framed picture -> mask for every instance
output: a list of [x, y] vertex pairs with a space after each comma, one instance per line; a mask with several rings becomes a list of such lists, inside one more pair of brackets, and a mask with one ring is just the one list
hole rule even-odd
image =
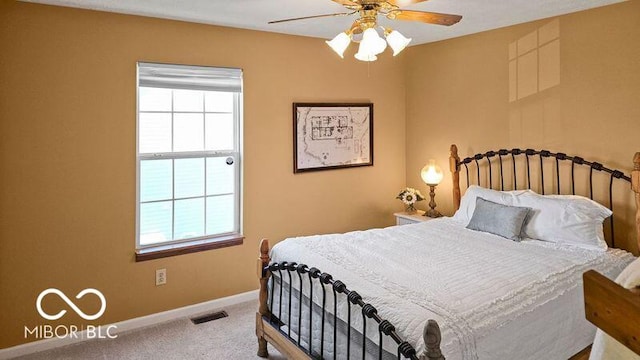
[[323, 170], [373, 165], [373, 103], [293, 103], [294, 153], [294, 173]]

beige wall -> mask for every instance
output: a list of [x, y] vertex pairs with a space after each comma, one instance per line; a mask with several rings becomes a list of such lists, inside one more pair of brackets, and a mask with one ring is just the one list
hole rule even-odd
[[[632, 157], [640, 148], [640, 45], [640, 1], [634, 0], [620, 4], [440, 42], [409, 48], [406, 55], [407, 129], [407, 181], [409, 186], [424, 188], [418, 173], [429, 158], [435, 158], [448, 175], [437, 190], [437, 203], [445, 213], [452, 214], [451, 180], [448, 174], [448, 152], [450, 143], [458, 144], [461, 158], [489, 150], [512, 147], [546, 149], [574, 154], [622, 169], [628, 173], [632, 167]], [[509, 44], [521, 39], [521, 46], [527, 50], [528, 35], [538, 36], [544, 44], [554, 30], [558, 30], [559, 48], [543, 46], [530, 57], [521, 59], [515, 77], [509, 73]], [[617, 195], [614, 203], [621, 216], [619, 227], [626, 246], [636, 241], [632, 228], [634, 206], [629, 192]], [[514, 88], [520, 92], [510, 101], [510, 81], [516, 81]]]
[[[322, 40], [6, 1], [0, 3], [0, 258], [0, 330], [0, 348], [24, 343], [23, 327], [42, 323], [34, 308], [35, 297], [45, 288], [56, 286], [70, 295], [90, 286], [102, 290], [109, 302], [101, 323], [109, 323], [250, 290], [257, 287], [254, 275], [258, 238], [278, 239], [293, 235], [354, 230], [392, 224], [391, 213], [402, 207], [393, 197], [404, 184], [424, 189], [417, 173], [428, 158], [435, 158], [446, 171], [449, 143], [458, 143], [463, 156], [493, 147], [539, 147], [579, 154], [628, 170], [633, 152], [640, 150], [635, 136], [640, 132], [640, 72], [639, 68], [640, 2], [634, 1], [559, 18], [559, 62], [554, 76], [554, 61], [546, 62], [542, 84], [558, 78], [559, 84], [514, 101], [509, 101], [509, 44], [547, 24], [549, 20], [516, 26], [452, 40], [409, 48], [401, 57], [392, 59], [387, 53], [371, 66], [348, 59], [340, 60], [326, 48]], [[136, 60], [244, 68], [245, 79], [244, 246], [229, 248], [139, 263], [133, 262], [135, 207], [135, 65]], [[372, 101], [375, 105], [375, 167], [292, 175], [291, 103], [295, 101]], [[448, 176], [438, 188], [439, 209], [451, 213], [451, 183]], [[167, 286], [154, 287], [154, 270], [165, 267], [169, 273]], [[66, 323], [83, 324], [72, 312], [64, 318]], [[618, 201], [631, 213], [628, 196]], [[524, 74], [524, 91], [530, 84], [532, 74]], [[80, 303], [88, 312], [95, 303]]]
[[[34, 307], [36, 296], [47, 287], [57, 287], [70, 296], [90, 286], [103, 291], [109, 304], [100, 323], [109, 323], [256, 289], [255, 262], [259, 238], [282, 239], [286, 236], [343, 231], [391, 225], [394, 220], [391, 213], [402, 208], [394, 197], [405, 184], [405, 105], [403, 59], [386, 55], [370, 66], [353, 60], [352, 53], [343, 61], [332, 53], [322, 40], [123, 15], [4, 1], [0, 2], [0, 256], [0, 332], [0, 349], [25, 342], [22, 327], [43, 324]], [[134, 263], [135, 209], [135, 122], [136, 60], [185, 64], [237, 67], [244, 69], [244, 245], [140, 263]], [[292, 171], [292, 105], [294, 101], [325, 102], [374, 102], [374, 166], [294, 175]], [[153, 280], [156, 268], [167, 268], [168, 284], [157, 288]], [[72, 311], [62, 319], [67, 323], [83, 324]], [[88, 299], [80, 305], [88, 314], [94, 304]], [[51, 302], [51, 313], [68, 307]]]

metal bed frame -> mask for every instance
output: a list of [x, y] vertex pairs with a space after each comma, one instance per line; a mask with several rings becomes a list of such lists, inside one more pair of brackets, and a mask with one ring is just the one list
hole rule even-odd
[[[401, 337], [390, 322], [380, 317], [374, 305], [368, 303], [356, 291], [348, 289], [342, 281], [333, 279], [333, 276], [316, 268], [294, 262], [270, 263], [268, 239], [263, 239], [260, 244], [260, 256], [258, 260], [258, 276], [260, 281], [259, 300], [259, 308], [256, 314], [256, 333], [258, 340], [258, 356], [268, 358], [267, 342], [271, 344], [289, 359], [324, 359], [325, 325], [328, 319], [326, 305], [328, 296], [326, 286], [333, 294], [333, 355], [333, 359], [337, 358], [336, 346], [337, 342], [337, 303], [339, 295], [346, 299], [348, 308], [347, 323], [347, 359], [351, 359], [352, 316], [359, 313], [362, 318], [362, 329], [352, 331], [361, 331], [362, 341], [362, 360], [366, 358], [367, 339], [366, 335], [367, 319], [373, 319], [378, 328], [377, 359], [383, 359], [383, 336], [392, 339], [397, 345], [397, 358], [417, 360], [444, 360], [440, 347], [441, 333], [436, 320], [428, 320], [423, 333], [425, 348], [424, 354], [417, 354], [415, 348]], [[570, 162], [571, 195], [576, 193], [574, 168], [578, 165], [589, 166], [589, 198], [594, 199], [593, 182], [594, 170], [609, 175], [609, 209], [613, 210], [613, 188], [614, 179], [620, 179], [631, 184], [631, 189], [635, 193], [636, 211], [636, 234], [640, 234], [640, 152], [635, 154], [633, 161], [634, 166], [630, 177], [621, 171], [608, 168], [597, 162], [588, 161], [578, 156], [570, 156], [560, 152], [556, 153], [547, 150], [519, 149], [503, 149], [481, 153], [459, 160], [457, 145], [450, 145], [450, 167], [453, 183], [453, 197], [455, 211], [459, 208], [461, 199], [460, 182], [460, 172], [464, 166], [467, 188], [471, 185], [469, 164], [476, 167], [476, 184], [481, 185], [482, 181], [481, 170], [489, 176], [484, 186], [494, 189], [492, 158], [498, 157], [500, 185], [499, 190], [505, 190], [505, 158], [510, 158], [513, 189], [518, 189], [517, 156], [523, 156], [526, 166], [526, 188], [532, 188], [530, 157], [539, 157], [541, 193], [545, 195], [544, 158], [555, 158], [556, 195], [561, 193], [561, 160]], [[308, 299], [309, 309], [309, 327], [308, 334], [301, 334], [303, 293], [302, 294], [303, 275], [308, 280], [310, 292]], [[322, 290], [321, 326], [318, 330], [313, 328], [313, 295], [314, 281]], [[283, 308], [283, 288], [285, 284], [283, 272], [287, 275], [288, 283], [288, 306]], [[297, 336], [291, 333], [291, 319], [292, 311], [298, 313]], [[275, 284], [276, 280], [280, 282], [278, 308], [274, 309]], [[294, 291], [298, 291], [298, 309], [292, 309], [292, 296]], [[612, 218], [610, 222], [610, 243], [614, 246], [614, 226]], [[292, 289], [292, 276], [297, 276], [300, 286], [298, 290]], [[312, 338], [320, 337], [320, 349], [314, 349]], [[308, 337], [307, 348], [303, 344], [303, 336]], [[640, 237], [636, 242], [640, 249]]]

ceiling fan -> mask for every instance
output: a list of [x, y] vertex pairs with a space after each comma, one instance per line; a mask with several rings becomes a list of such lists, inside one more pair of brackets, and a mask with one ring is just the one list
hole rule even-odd
[[358, 51], [355, 55], [356, 59], [364, 61], [375, 61], [378, 54], [382, 53], [388, 44], [394, 51], [394, 56], [401, 52], [409, 43], [411, 39], [405, 37], [397, 31], [387, 28], [383, 28], [386, 41], [381, 38], [375, 29], [377, 24], [378, 14], [392, 20], [418, 21], [431, 24], [450, 26], [459, 22], [463, 16], [422, 11], [404, 10], [399, 7], [423, 2], [428, 0], [331, 0], [352, 11], [340, 13], [317, 15], [279, 20], [268, 22], [271, 24], [316, 18], [342, 16], [348, 16], [358, 13], [358, 17], [349, 29], [339, 34], [327, 43], [339, 56], [343, 57], [344, 52], [353, 39], [353, 35], [363, 34]]

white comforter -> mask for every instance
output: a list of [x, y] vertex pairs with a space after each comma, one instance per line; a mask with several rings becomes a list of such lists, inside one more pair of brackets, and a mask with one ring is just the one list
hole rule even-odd
[[[316, 267], [343, 281], [351, 290], [357, 290], [367, 302], [374, 304], [382, 318], [388, 319], [399, 329], [402, 336], [415, 346], [419, 354], [424, 350], [422, 331], [428, 319], [437, 319], [442, 331], [442, 350], [447, 359], [496, 358], [496, 343], [482, 348], [491, 349], [492, 354], [484, 354], [478, 350], [482, 341], [504, 341], [507, 348], [513, 348], [518, 335], [503, 331], [499, 336], [493, 336], [509, 324], [567, 293], [577, 293], [581, 285], [581, 273], [592, 268], [613, 278], [634, 258], [623, 250], [611, 249], [606, 252], [586, 250], [533, 240], [517, 243], [494, 235], [468, 230], [451, 218], [444, 218], [417, 224], [339, 234], [321, 235], [287, 239], [274, 246], [271, 255], [273, 261], [294, 261]], [[584, 309], [573, 309], [575, 313], [584, 315]], [[531, 349], [530, 354], [540, 353], [540, 349]], [[552, 323], [545, 326], [552, 328], [558, 324]], [[318, 302], [318, 292], [313, 297]], [[518, 356], [527, 356], [525, 351]]]

